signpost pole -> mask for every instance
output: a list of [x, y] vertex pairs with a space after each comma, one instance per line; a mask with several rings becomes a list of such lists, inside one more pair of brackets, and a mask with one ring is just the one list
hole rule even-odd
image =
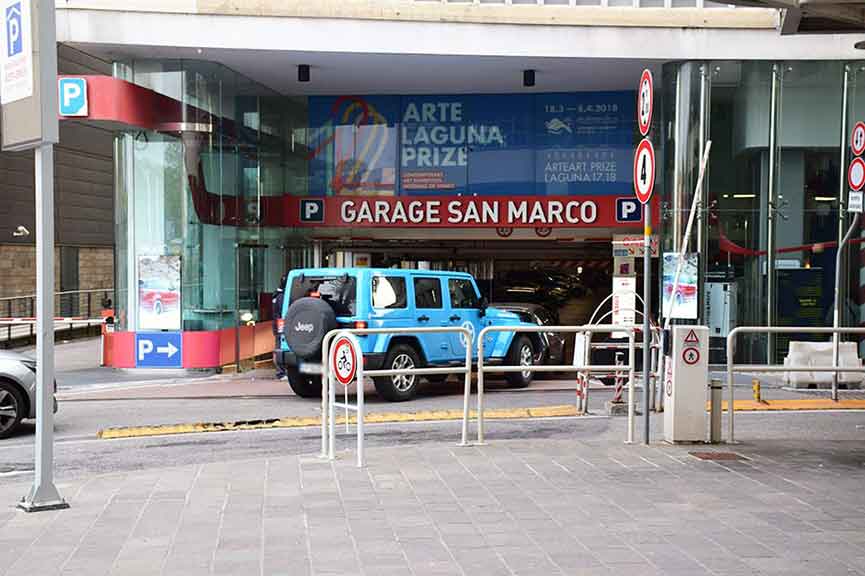
[[643, 312], [643, 423], [643, 444], [650, 444], [650, 417], [649, 413], [650, 397], [650, 360], [651, 333], [650, 329], [651, 295], [651, 239], [652, 235], [651, 222], [651, 200], [644, 205], [644, 249]]
[[[39, 101], [38, 113], [43, 122], [44, 136], [35, 146], [35, 185], [37, 292], [36, 308], [37, 328], [37, 373], [35, 456], [35, 476], [32, 488], [18, 505], [27, 512], [69, 508], [55, 486], [53, 474], [54, 422], [54, 172], [53, 144], [56, 140], [57, 89], [57, 74], [55, 28], [55, 4], [53, 0], [39, 0], [32, 5], [37, 9], [32, 11], [38, 36], [32, 38], [34, 53], [39, 56], [38, 75], [34, 80]], [[21, 33], [32, 34], [32, 29], [24, 29]], [[11, 127], [4, 124], [4, 130]]]

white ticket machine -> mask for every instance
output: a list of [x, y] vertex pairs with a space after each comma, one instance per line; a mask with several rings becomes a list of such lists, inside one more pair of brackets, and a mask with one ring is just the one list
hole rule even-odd
[[672, 331], [671, 372], [664, 380], [664, 437], [667, 442], [705, 442], [707, 434], [706, 406], [707, 398], [709, 342], [709, 328], [704, 326], [674, 326]]

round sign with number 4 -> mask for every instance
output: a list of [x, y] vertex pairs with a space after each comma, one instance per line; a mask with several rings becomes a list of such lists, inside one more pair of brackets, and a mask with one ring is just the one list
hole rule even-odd
[[637, 147], [634, 159], [634, 172], [633, 176], [635, 193], [638, 199], [642, 204], [646, 204], [651, 198], [654, 186], [655, 178], [655, 153], [651, 141], [647, 139], [643, 139]]

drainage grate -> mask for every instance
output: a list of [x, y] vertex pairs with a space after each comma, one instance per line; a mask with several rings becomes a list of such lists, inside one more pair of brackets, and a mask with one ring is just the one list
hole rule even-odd
[[748, 458], [732, 452], [689, 452], [689, 454], [702, 460], [717, 461], [726, 461], [745, 460]]

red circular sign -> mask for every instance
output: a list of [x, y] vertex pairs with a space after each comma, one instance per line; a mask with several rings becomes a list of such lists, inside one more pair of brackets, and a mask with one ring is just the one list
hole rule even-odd
[[653, 112], [653, 77], [650, 70], [644, 69], [641, 75], [638, 91], [637, 113], [639, 129], [642, 136], [646, 136], [648, 134], [651, 124]]
[[651, 199], [655, 181], [655, 154], [653, 146], [650, 140], [644, 138], [639, 144], [636, 150], [634, 160], [633, 178], [635, 194], [642, 204], [646, 204]]
[[865, 161], [859, 157], [855, 157], [850, 163], [848, 170], [848, 183], [850, 188], [855, 191], [861, 190], [865, 184]]
[[688, 365], [694, 365], [698, 363], [700, 359], [701, 354], [699, 349], [694, 347], [688, 347], [683, 350], [682, 355], [683, 361]]
[[346, 386], [354, 380], [357, 369], [357, 355], [352, 341], [346, 336], [338, 338], [333, 348], [333, 352], [331, 358], [331, 368], [338, 382], [344, 386]]
[[854, 126], [851, 135], [851, 146], [853, 153], [857, 156], [862, 155], [865, 150], [865, 123], [858, 121]]

